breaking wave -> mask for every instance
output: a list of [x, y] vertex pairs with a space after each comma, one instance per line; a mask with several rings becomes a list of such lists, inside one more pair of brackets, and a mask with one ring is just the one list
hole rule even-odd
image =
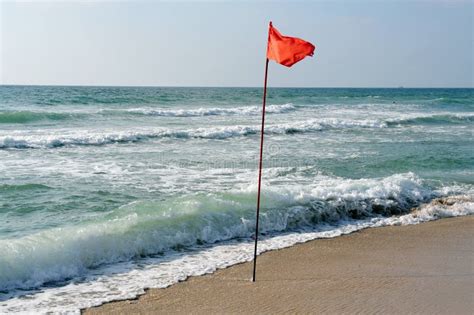
[[386, 121], [389, 126], [404, 125], [435, 124], [457, 124], [474, 123], [474, 115], [470, 114], [441, 114], [437, 115], [420, 116], [411, 118], [390, 119]]
[[[0, 149], [8, 149], [51, 148], [80, 145], [103, 145], [117, 143], [128, 143], [139, 142], [159, 138], [196, 139], [224, 139], [254, 135], [260, 133], [260, 126], [233, 125], [235, 126], [221, 126], [179, 130], [179, 129], [158, 128], [142, 129], [131, 131], [64, 130], [63, 134], [54, 129], [52, 134], [37, 133], [33, 134], [16, 134], [0, 136]], [[474, 115], [464, 114], [450, 114], [419, 116], [395, 119], [351, 119], [329, 118], [313, 119], [288, 123], [267, 125], [264, 133], [271, 134], [291, 134], [306, 133], [329, 130], [360, 128], [389, 128], [427, 124], [464, 124], [474, 122]], [[179, 111], [172, 111], [173, 115], [180, 115]]]
[[[261, 106], [243, 106], [245, 107], [207, 108], [207, 107], [191, 109], [171, 109], [149, 108], [133, 108], [119, 111], [117, 110], [103, 110], [102, 114], [112, 113], [117, 114], [123, 114], [125, 113], [138, 115], [153, 116], [178, 117], [214, 116], [215, 115], [257, 115], [261, 113]], [[289, 104], [277, 105], [268, 105], [266, 108], [266, 113], [287, 113], [296, 110], [296, 108], [293, 104], [287, 103]]]
[[[140, 116], [186, 117], [222, 115], [257, 115], [261, 113], [261, 107], [257, 106], [245, 106], [241, 107], [213, 108], [177, 109], [169, 109], [148, 107], [144, 108], [116, 109], [103, 109], [98, 111], [68, 112], [34, 111], [0, 111], [0, 124], [21, 124], [32, 123], [40, 121], [55, 121], [101, 117], [113, 115], [114, 116], [125, 116], [129, 115]], [[274, 114], [287, 113], [296, 110], [295, 106], [291, 104], [284, 104], [282, 105], [269, 105], [266, 109], [266, 113]]]
[[22, 111], [4, 111], [0, 113], [0, 124], [18, 124], [49, 120], [54, 121], [66, 120], [68, 119], [81, 117], [82, 115], [75, 113], [66, 113], [44, 112]]
[[[55, 228], [12, 240], [0, 240], [0, 290], [23, 289], [38, 287], [48, 282], [60, 281], [76, 277], [102, 265], [119, 262], [194, 246], [241, 238], [249, 238], [254, 234], [255, 186], [221, 192], [188, 195], [165, 201], [141, 201], [131, 203], [103, 216], [100, 220], [62, 228]], [[311, 229], [320, 225], [331, 224], [337, 230], [337, 225], [348, 220], [361, 220], [369, 218], [387, 218], [408, 213], [415, 207], [420, 207], [411, 215], [425, 219], [474, 213], [474, 201], [471, 196], [445, 198], [431, 201], [444, 194], [423, 185], [422, 181], [411, 172], [378, 179], [364, 179], [356, 180], [328, 177], [319, 178], [309, 185], [288, 188], [274, 187], [266, 188], [262, 195], [261, 230], [263, 234]]]
[[[62, 134], [52, 134], [0, 136], [0, 149], [16, 148], [17, 149], [40, 148], [52, 148], [75, 145], [102, 145], [116, 143], [138, 142], [156, 138], [207, 139], [225, 139], [243, 136], [254, 135], [260, 132], [260, 127], [256, 126], [230, 126], [214, 127], [180, 130], [161, 128], [139, 131], [112, 132], [82, 131], [66, 131]], [[266, 127], [265, 133], [270, 134], [288, 134], [312, 132], [333, 129], [360, 128], [382, 128], [387, 127], [385, 123], [374, 120], [361, 120], [324, 119], [282, 124], [270, 125]]]

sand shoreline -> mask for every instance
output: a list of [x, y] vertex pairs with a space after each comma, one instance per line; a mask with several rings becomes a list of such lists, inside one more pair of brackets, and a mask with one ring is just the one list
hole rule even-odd
[[205, 276], [194, 277], [165, 289], [151, 289], [137, 299], [106, 303], [100, 306], [84, 310], [85, 314], [214, 313], [368, 313], [379, 312], [390, 313], [471, 314], [474, 307], [474, 215], [435, 221], [414, 225], [373, 228], [331, 239], [319, 239], [284, 249], [267, 252], [259, 257], [257, 283], [250, 283], [251, 263], [238, 264]]

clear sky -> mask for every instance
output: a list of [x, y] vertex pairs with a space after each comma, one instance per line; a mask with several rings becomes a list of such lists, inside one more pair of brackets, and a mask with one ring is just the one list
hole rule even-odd
[[347, 87], [473, 87], [473, 1], [434, 0], [430, 1], [301, 1], [276, 2], [248, 1], [137, 2], [93, 1], [4, 2], [0, 3], [1, 17], [1, 45], [0, 84], [203, 86], [262, 86], [268, 23], [271, 19], [281, 33], [306, 39], [316, 45], [315, 57], [303, 60], [289, 69], [271, 62], [269, 73], [269, 86]]

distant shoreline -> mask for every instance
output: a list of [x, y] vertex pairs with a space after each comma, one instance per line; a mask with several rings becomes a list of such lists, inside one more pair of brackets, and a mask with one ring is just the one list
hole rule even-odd
[[84, 314], [140, 313], [149, 314], [154, 312], [167, 313], [283, 313], [358, 313], [442, 313], [469, 314], [474, 307], [473, 291], [474, 287], [474, 276], [472, 269], [474, 243], [474, 216], [443, 219], [415, 225], [374, 228], [331, 239], [320, 239], [288, 248], [264, 253], [258, 261], [257, 283], [253, 284], [249, 281], [251, 270], [251, 262], [233, 266], [210, 275], [194, 277], [165, 289], [150, 289], [137, 299], [106, 303], [98, 307], [83, 310]]

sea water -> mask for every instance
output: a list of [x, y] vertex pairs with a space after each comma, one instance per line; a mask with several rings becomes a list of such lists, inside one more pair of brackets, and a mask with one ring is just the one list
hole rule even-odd
[[[262, 89], [254, 88], [88, 87], [0, 86], [0, 312], [78, 312], [82, 308], [118, 299], [133, 298], [149, 287], [166, 287], [191, 275], [199, 275], [252, 259], [256, 200]], [[444, 217], [474, 214], [474, 89], [331, 89], [269, 88], [265, 133], [260, 252], [314, 239], [332, 237], [375, 226], [418, 223]]]

